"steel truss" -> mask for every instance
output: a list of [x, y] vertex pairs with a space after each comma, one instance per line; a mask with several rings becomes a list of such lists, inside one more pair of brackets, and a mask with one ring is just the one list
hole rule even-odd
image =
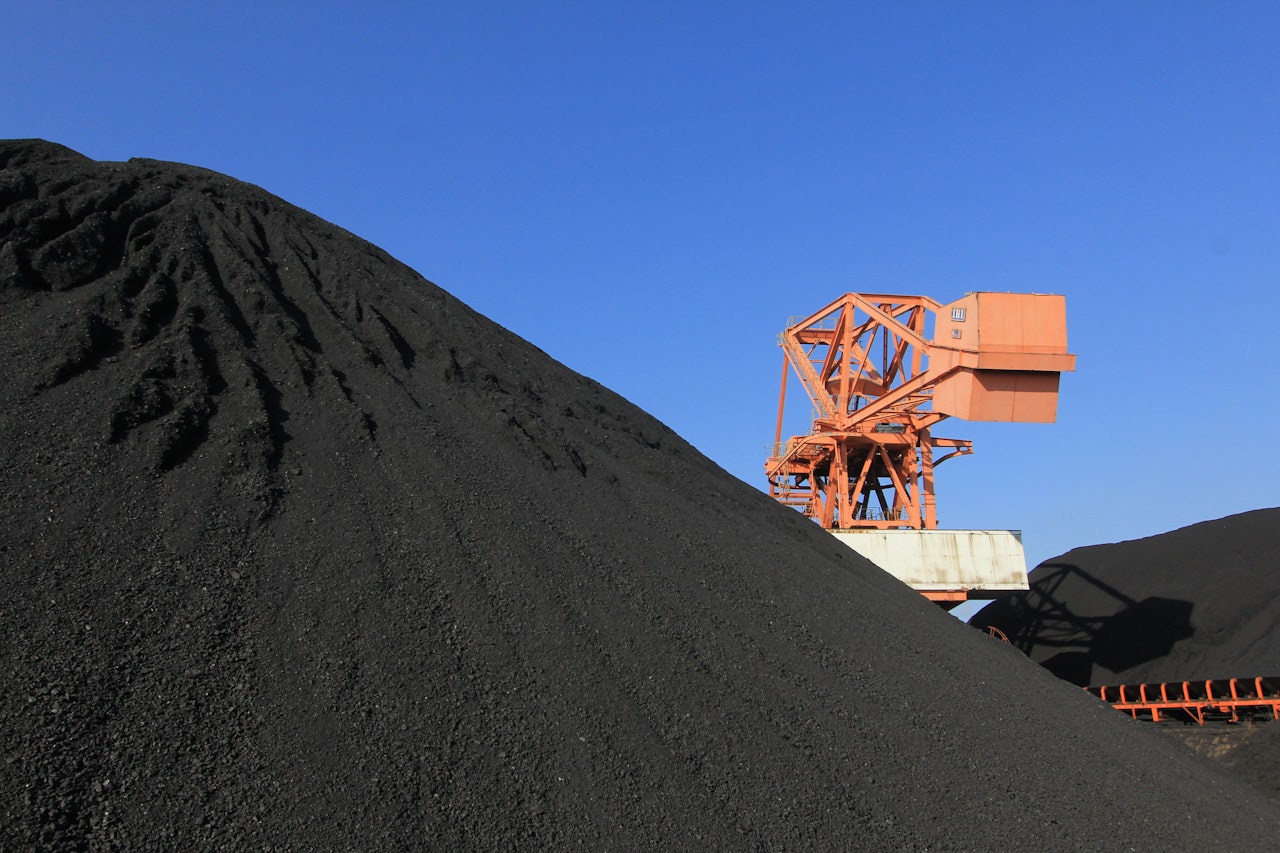
[[[931, 428], [948, 416], [932, 410], [932, 392], [943, 371], [929, 369], [930, 342], [926, 338], [926, 320], [942, 306], [928, 297], [848, 293], [809, 317], [789, 325], [779, 338], [785, 355], [774, 448], [766, 466], [771, 497], [798, 509], [827, 529], [932, 529], [937, 527], [933, 469], [948, 458], [972, 452], [971, 441], [933, 436]], [[816, 410], [811, 433], [783, 441], [783, 416], [786, 405], [788, 376], [794, 369]]]

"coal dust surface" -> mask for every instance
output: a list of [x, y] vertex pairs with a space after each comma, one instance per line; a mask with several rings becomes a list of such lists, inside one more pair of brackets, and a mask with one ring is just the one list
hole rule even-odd
[[[1195, 681], [1280, 675], [1280, 508], [1266, 508], [1209, 521], [1143, 539], [1078, 548], [1040, 565], [1030, 574], [1031, 590], [983, 609], [974, 619], [975, 624], [996, 625], [1033, 659], [1062, 678], [1079, 685]], [[1280, 801], [1280, 724], [1264, 723], [1261, 730], [1215, 758], [1234, 773]]]
[[1262, 509], [1205, 522], [1144, 539], [1077, 548], [1038, 566], [1030, 575], [1031, 591], [985, 607], [973, 621], [998, 626], [1029, 656], [1064, 679], [1079, 685], [1132, 683], [1280, 675], [1280, 508]]
[[147, 160], [97, 163], [53, 143], [0, 142], [0, 501], [0, 849], [698, 849], [1039, 850], [1207, 848], [1280, 833], [1277, 807], [1172, 742], [1157, 738], [999, 643], [949, 617], [800, 517], [727, 474], [648, 414], [481, 316], [375, 247], [256, 188], [199, 168]]

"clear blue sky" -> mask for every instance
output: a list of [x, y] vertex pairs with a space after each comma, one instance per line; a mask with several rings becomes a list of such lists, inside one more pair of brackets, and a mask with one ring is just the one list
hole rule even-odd
[[761, 3], [757, 2], [122, 3], [10, 2], [5, 6], [6, 48], [0, 55], [0, 137], [45, 137], [101, 160], [147, 157], [193, 163], [257, 184], [378, 244], [475, 308], [658, 416], [732, 474], [758, 486], [772, 434], [781, 356], [775, 338], [789, 316], [809, 313], [847, 290], [931, 295], [945, 303], [975, 289], [1065, 293], [1078, 372], [1064, 377], [1057, 425], [944, 423], [938, 433], [975, 439], [976, 454], [941, 466], [936, 490], [943, 527], [1022, 528], [1031, 565], [1075, 546], [1147, 535], [1277, 502], [1280, 334], [1280, 2]]

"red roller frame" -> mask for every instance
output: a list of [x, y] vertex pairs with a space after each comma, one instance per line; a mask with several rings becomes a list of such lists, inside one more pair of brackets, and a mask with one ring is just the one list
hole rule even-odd
[[1092, 686], [1085, 688], [1089, 693], [1137, 719], [1148, 719], [1157, 722], [1180, 718], [1201, 725], [1209, 721], [1239, 722], [1242, 712], [1252, 717], [1263, 716], [1275, 720], [1280, 719], [1280, 677], [1255, 677], [1123, 685]]

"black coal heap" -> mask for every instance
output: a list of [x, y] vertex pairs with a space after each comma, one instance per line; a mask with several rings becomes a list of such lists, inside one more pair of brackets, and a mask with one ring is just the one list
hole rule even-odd
[[0, 143], [0, 412], [0, 470], [3, 474], [0, 593], [0, 847], [160, 849], [687, 848], [1037, 849], [1182, 848], [1277, 834], [1280, 818], [1272, 806], [993, 641], [951, 619], [808, 523], [724, 472], [651, 417], [476, 313], [373, 246], [258, 189], [198, 168], [145, 160], [101, 164], [44, 141]]

